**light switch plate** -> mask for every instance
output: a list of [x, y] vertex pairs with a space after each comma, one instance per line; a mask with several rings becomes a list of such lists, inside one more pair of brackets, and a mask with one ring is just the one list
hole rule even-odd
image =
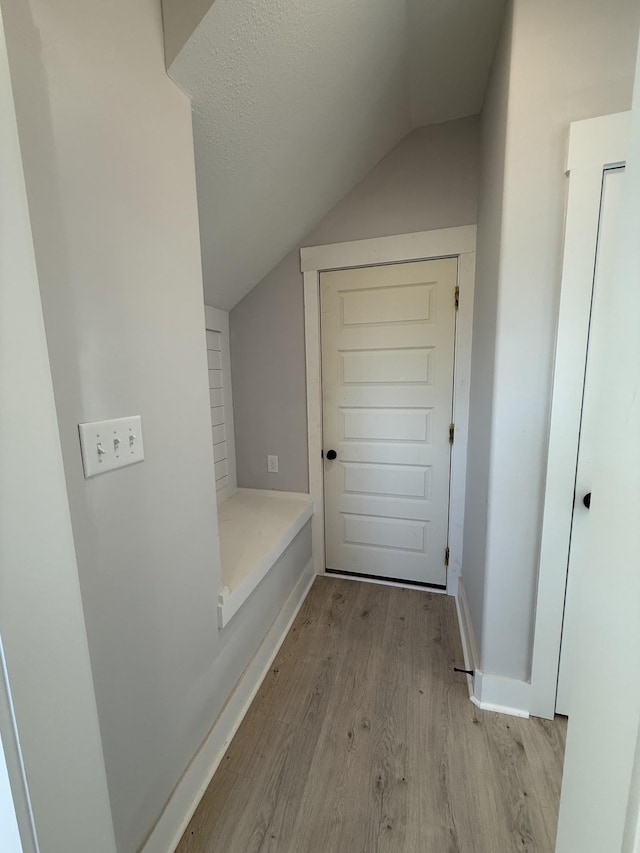
[[141, 422], [141, 415], [122, 418], [79, 424], [79, 431], [85, 479], [105, 472], [130, 465], [144, 460], [144, 453]]
[[267, 471], [271, 473], [278, 473], [279, 469], [278, 464], [278, 455], [267, 455]]

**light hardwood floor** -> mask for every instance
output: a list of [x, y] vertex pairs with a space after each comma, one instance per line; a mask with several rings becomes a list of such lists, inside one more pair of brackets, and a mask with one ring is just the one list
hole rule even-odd
[[465, 678], [452, 669], [463, 664], [454, 601], [447, 596], [324, 577], [317, 578], [270, 671], [194, 815], [177, 849], [178, 853], [452, 853], [511, 853], [517, 851], [553, 853], [565, 738], [565, 720], [520, 719], [481, 711], [470, 703]]

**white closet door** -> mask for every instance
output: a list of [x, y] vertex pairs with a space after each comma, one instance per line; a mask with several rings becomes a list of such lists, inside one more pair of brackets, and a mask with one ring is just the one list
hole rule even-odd
[[[608, 293], [615, 268], [619, 222], [625, 179], [625, 168], [606, 171], [604, 176], [588, 345], [587, 363], [585, 376], [571, 536], [556, 708], [557, 713], [566, 715], [570, 713], [575, 660], [580, 653], [577, 637], [584, 628], [581, 623], [583, 612], [588, 612], [581, 601], [580, 570], [589, 560], [589, 511], [584, 502], [585, 495], [590, 495], [593, 459], [597, 455], [598, 429], [599, 418], [603, 416], [600, 390], [603, 382], [601, 366], [610, 331], [607, 320], [608, 310]], [[606, 583], [606, 567], [603, 567], [603, 583]]]
[[450, 466], [449, 428], [452, 412], [457, 259], [446, 259], [322, 273], [321, 294], [326, 563], [330, 570], [444, 586], [446, 582], [445, 552], [447, 545]]

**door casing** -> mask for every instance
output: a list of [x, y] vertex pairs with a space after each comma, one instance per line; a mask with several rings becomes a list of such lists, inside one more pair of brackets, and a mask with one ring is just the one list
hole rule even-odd
[[[456, 328], [453, 409], [455, 436], [451, 459], [451, 483], [449, 503], [449, 546], [450, 552], [446, 593], [456, 596], [462, 561], [462, 556], [470, 384], [476, 242], [476, 225], [471, 225], [402, 235], [311, 247], [301, 249], [301, 268], [304, 279], [304, 294], [309, 472], [309, 491], [314, 504], [312, 527], [314, 568], [317, 574], [325, 574], [324, 509], [324, 484], [322, 458], [322, 403], [320, 305], [320, 273], [326, 271], [452, 257], [458, 258], [458, 283], [460, 294]], [[403, 585], [393, 581], [380, 581], [394, 585]]]

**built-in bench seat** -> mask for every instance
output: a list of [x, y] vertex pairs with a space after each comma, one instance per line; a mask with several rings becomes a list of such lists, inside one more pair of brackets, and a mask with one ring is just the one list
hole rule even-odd
[[223, 588], [219, 596], [218, 613], [220, 626], [224, 628], [265, 577], [313, 514], [313, 504], [308, 494], [246, 489], [237, 489], [231, 496], [219, 505], [218, 512]]

